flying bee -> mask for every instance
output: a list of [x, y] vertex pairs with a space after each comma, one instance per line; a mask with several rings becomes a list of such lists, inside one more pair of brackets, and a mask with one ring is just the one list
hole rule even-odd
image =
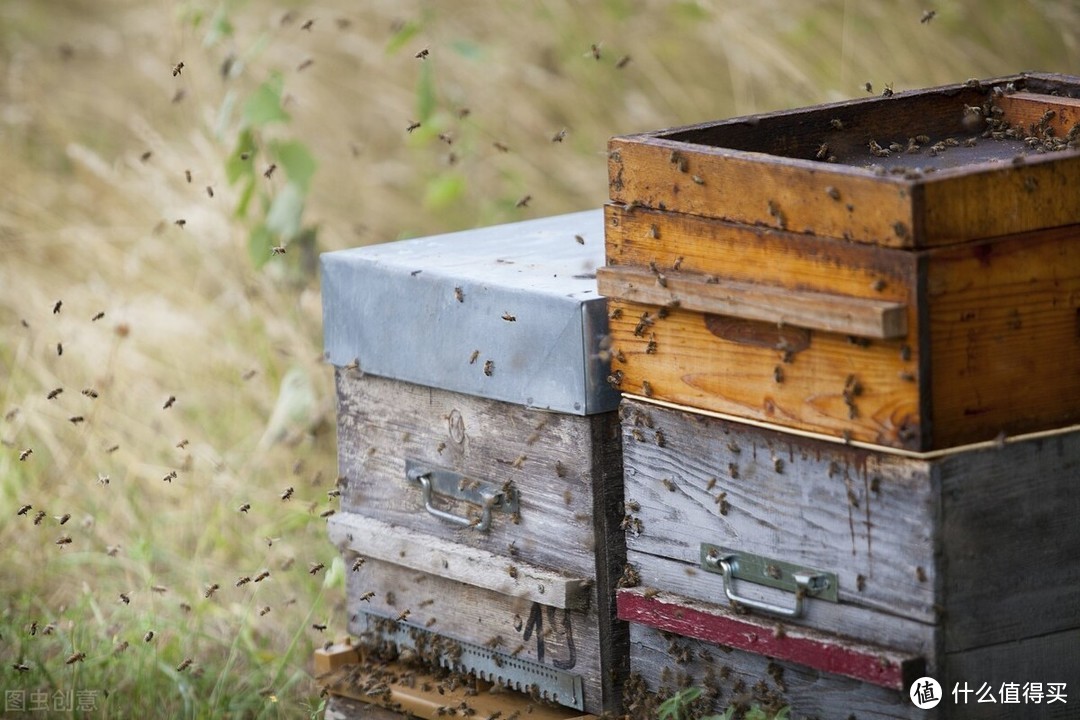
[[319, 517], [325, 519], [330, 517], [337, 512], [333, 509], [328, 509], [320, 513]]
[[413, 56], [417, 59], [424, 60], [429, 54], [428, 48], [423, 48]]
[[296, 69], [297, 72], [301, 72], [309, 67], [314, 64], [314, 59], [310, 58], [307, 58], [298, 65]]
[[83, 661], [86, 657], [85, 652], [76, 652], [71, 655], [65, 660], [65, 664], [70, 665], [74, 664], [74, 663]]
[[164, 594], [169, 590], [165, 586], [157, 585], [152, 585], [150, 589], [153, 592], [159, 594]]
[[176, 401], [176, 396], [170, 395], [165, 402], [162, 409], [168, 409], [172, 407]]
[[276, 246], [271, 249], [272, 256], [276, 256], [283, 255], [287, 254], [287, 250], [285, 246]]
[[58, 356], [62, 356], [63, 354], [63, 347], [62, 343], [58, 342], [56, 346]]
[[[40, 509], [36, 514], [32, 523], [36, 526], [40, 524], [46, 515], [46, 512]], [[64, 544], [58, 541], [57, 544]], [[68, 538], [67, 542], [70, 542], [70, 538]]]
[[60, 313], [63, 302], [62, 300], [57, 300], [53, 307], [53, 314], [58, 314]]
[[373, 591], [368, 591], [364, 593], [359, 597], [360, 601], [368, 602], [377, 594]]
[[191, 666], [193, 659], [187, 658], [181, 662], [176, 668], [176, 672], [182, 672]]
[[181, 228], [182, 230], [185, 226], [187, 221], [186, 220], [181, 218], [174, 221], [174, 224]]
[[19, 456], [19, 461], [26, 461], [30, 456], [33, 452], [33, 448], [27, 448], [21, 452]]
[[921, 17], [920, 22], [922, 24], [928, 24], [936, 15], [936, 10], [924, 10]]
[[81, 394], [87, 397], [92, 399], [96, 399], [99, 397], [99, 393], [95, 389], [91, 388], [84, 388], [81, 392]]
[[13, 669], [19, 672], [26, 672], [30, 670], [30, 666], [24, 663], [16, 663], [12, 665]]
[[118, 599], [126, 605], [130, 605], [130, 596], [126, 593], [121, 592]]
[[615, 69], [621, 69], [625, 68], [627, 64], [631, 61], [631, 55], [623, 55], [615, 64]]
[[146, 151], [141, 154], [140, 158], [141, 162], [145, 163], [151, 159], [153, 152], [151, 151]]
[[155, 632], [152, 630], [148, 630], [145, 635], [143, 639], [145, 643], [149, 643], [153, 640], [155, 636]]
[[114, 647], [113, 653], [118, 654], [123, 653], [129, 647], [129, 643], [126, 641], [122, 641]]
[[72, 541], [71, 537], [64, 535], [57, 539], [56, 544], [61, 546], [66, 545], [71, 543]]
[[585, 244], [585, 240], [583, 236], [579, 234], [576, 234], [575, 237], [576, 242], [580, 245], [584, 245]]
[[180, 61], [173, 67], [172, 72], [173, 77], [176, 77], [182, 74], [182, 71], [185, 66], [184, 62]]
[[590, 54], [594, 60], [599, 61], [601, 57], [601, 44], [593, 43], [590, 47]]
[[563, 128], [552, 136], [551, 142], [555, 143], [557, 142], [562, 143], [567, 133], [567, 129]]
[[509, 322], [516, 322], [516, 317], [508, 312], [504, 312], [502, 316], [502, 320]]
[[418, 121], [417, 122], [413, 122], [409, 121], [411, 122], [407, 125], [406, 131], [411, 134], [412, 132], [421, 127], [422, 123]]
[[96, 322], [96, 321], [101, 319], [104, 318], [105, 314], [103, 311], [100, 311], [97, 313], [91, 318], [92, 322]]
[[475, 364], [475, 363], [478, 358], [480, 351], [477, 349], [472, 352], [470, 356], [469, 365]]
[[270, 606], [264, 606], [259, 612], [260, 617], [264, 616], [270, 612], [271, 610]]
[[47, 394], [47, 399], [50, 400], [54, 399], [62, 393], [63, 393], [63, 387], [59, 388], [55, 388]]
[[172, 470], [162, 478], [162, 482], [168, 482], [171, 484], [172, 480], [176, 479], [178, 476], [177, 470]]
[[517, 201], [515, 205], [516, 208], [523, 208], [527, 207], [529, 202], [531, 201], [531, 195], [527, 194]]
[[505, 153], [509, 152], [510, 148], [506, 145], [498, 141], [494, 141], [492, 144], [495, 149], [500, 152]]
[[242, 576], [235, 582], [235, 587], [240, 587], [251, 582], [252, 578], [249, 576]]
[[271, 163], [264, 172], [263, 174], [265, 178], [270, 179], [277, 167], [275, 163]]
[[106, 549], [106, 554], [110, 557], [116, 557], [120, 551], [121, 547], [117, 545], [108, 545]]
[[868, 93], [873, 93], [873, 87], [871, 82], [867, 82], [865, 83], [864, 84], [864, 90]]
[[314, 575], [321, 571], [325, 568], [324, 564], [320, 562], [310, 563], [308, 573]]
[[55, 518], [58, 522], [59, 525], [63, 525], [71, 519], [71, 513], [65, 513], [60, 516], [56, 516]]
[[410, 609], [405, 609], [394, 619], [398, 622], [404, 621], [408, 618], [411, 613]]
[[207, 586], [204, 592], [204, 598], [208, 599], [212, 597], [216, 592], [216, 591], [220, 589], [220, 585], [216, 583]]
[[258, 583], [268, 578], [271, 574], [269, 570], [264, 570], [257, 575], [252, 582]]
[[315, 21], [314, 19], [308, 19], [301, 27], [302, 30], [310, 31]]
[[314, 629], [320, 632], [324, 632], [328, 626], [325, 624], [318, 623], [314, 623], [310, 626]]
[[20, 507], [17, 513], [20, 516], [25, 515], [32, 509], [32, 505], [27, 504]]
[[293, 497], [294, 489], [291, 485], [282, 492], [280, 496], [282, 501], [287, 501]]

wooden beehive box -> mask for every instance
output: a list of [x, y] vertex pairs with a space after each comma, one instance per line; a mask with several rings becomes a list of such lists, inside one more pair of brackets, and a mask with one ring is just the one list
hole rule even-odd
[[323, 255], [324, 318], [328, 359], [336, 366], [341, 511], [329, 520], [330, 537], [345, 553], [350, 630], [369, 646], [389, 643], [412, 656], [521, 689], [533, 686], [542, 696], [591, 713], [616, 709], [626, 666], [627, 627], [615, 619], [612, 572], [621, 570], [625, 555], [621, 531], [621, 455], [615, 393], [606, 382], [606, 307], [596, 292], [594, 270], [603, 260], [602, 213], [597, 211]]
[[601, 291], [611, 299], [613, 346], [612, 382], [625, 392], [735, 416], [886, 446], [928, 451], [1080, 422], [1080, 151], [1080, 79], [1065, 76], [1026, 74], [611, 139], [609, 157], [611, 203], [606, 208], [607, 267], [597, 272]]
[[[629, 586], [618, 591], [618, 617], [631, 622], [631, 671], [645, 680], [624, 698], [635, 718], [652, 711], [650, 694], [691, 684], [718, 692], [717, 709], [732, 703], [791, 706], [794, 718], [934, 718], [907, 699], [911, 682], [925, 674], [936, 678], [950, 695], [955, 683], [993, 687], [996, 697], [1004, 683], [1067, 683], [1067, 695], [1080, 677], [1080, 524], [1080, 496], [1074, 486], [1080, 474], [1080, 429], [1051, 432], [959, 452], [915, 453], [885, 452], [787, 433], [629, 399], [622, 406]], [[1073, 697], [1064, 704], [1026, 705], [1019, 717], [1073, 717]], [[968, 705], [944, 703], [936, 717], [998, 717], [972, 699]]]

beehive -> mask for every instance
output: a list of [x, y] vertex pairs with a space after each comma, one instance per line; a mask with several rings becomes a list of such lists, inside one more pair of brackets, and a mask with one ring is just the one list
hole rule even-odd
[[596, 211], [323, 255], [323, 285], [327, 356], [336, 367], [341, 511], [329, 520], [330, 537], [346, 555], [349, 628], [367, 646], [390, 645], [431, 662], [538, 694], [589, 713], [616, 709], [627, 662], [625, 625], [615, 620], [613, 572], [621, 571], [625, 550], [621, 534], [621, 454], [615, 392], [606, 384], [606, 307], [596, 291], [594, 270], [603, 260], [602, 217]]
[[[992, 686], [996, 695], [1004, 683], [1065, 683], [1070, 689], [1080, 675], [1080, 606], [1075, 599], [1080, 577], [1080, 497], [1073, 488], [1080, 469], [1080, 429], [1062, 430], [961, 451], [916, 454], [871, 450], [626, 399], [622, 406], [629, 576], [635, 586], [618, 590], [618, 617], [631, 622], [631, 671], [644, 678], [646, 692], [671, 691], [687, 683], [718, 691], [717, 709], [736, 703], [791, 707], [795, 718], [932, 718], [908, 699], [910, 683], [925, 674], [936, 678], [948, 694], [956, 683]], [[1071, 717], [1069, 702], [1024, 707], [1023, 717]], [[985, 707], [972, 701], [969, 705], [944, 704], [937, 717], [985, 717]], [[625, 699], [641, 713], [648, 706], [639, 692]]]
[[725, 414], [883, 446], [924, 452], [1080, 422], [1080, 236], [1080, 152], [1080, 80], [1065, 76], [1026, 74], [614, 138], [609, 151], [610, 203], [606, 209], [607, 266], [598, 272], [600, 291], [611, 299], [613, 346], [612, 382], [625, 392]]

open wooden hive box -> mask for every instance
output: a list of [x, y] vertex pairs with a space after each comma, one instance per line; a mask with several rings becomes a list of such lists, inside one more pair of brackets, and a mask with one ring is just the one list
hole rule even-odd
[[611, 202], [606, 209], [607, 265], [598, 272], [601, 292], [609, 297], [613, 344], [612, 383], [625, 392], [671, 403], [884, 446], [925, 452], [1080, 422], [1080, 152], [1080, 77], [1024, 74], [615, 138], [609, 152]]

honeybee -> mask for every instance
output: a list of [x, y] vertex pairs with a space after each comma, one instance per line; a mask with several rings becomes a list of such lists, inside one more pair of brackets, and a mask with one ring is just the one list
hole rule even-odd
[[176, 396], [170, 395], [165, 402], [162, 409], [168, 409], [173, 406], [176, 400]]
[[774, 367], [773, 375], [775, 383], [779, 384], [783, 383], [784, 379], [784, 375], [782, 367], [778, 365]]
[[330, 517], [337, 512], [333, 509], [328, 509], [320, 513], [319, 517], [325, 519]]
[[264, 606], [259, 612], [260, 617], [264, 616], [270, 612], [271, 610], [270, 606]]
[[105, 315], [104, 311], [100, 311], [97, 313], [91, 318], [92, 322], [96, 322], [98, 320], [102, 319]]
[[641, 390], [642, 394], [646, 397], [652, 397], [653, 391], [651, 385], [648, 380], [642, 380], [641, 385]]
[[220, 585], [216, 583], [207, 586], [204, 592], [204, 598], [210, 599], [216, 593], [216, 591], [220, 589]]
[[410, 122], [407, 126], [406, 131], [411, 134], [414, 131], [422, 126], [422, 122], [416, 121], [418, 122]]
[[63, 389], [62, 387], [56, 388], [51, 391], [47, 394], [47, 399], [50, 400], [54, 399], [62, 393], [63, 393]]
[[171, 484], [172, 480], [176, 479], [178, 476], [177, 470], [172, 470], [163, 477], [162, 480], [164, 482], [168, 482]]
[[376, 593], [373, 591], [368, 591], [359, 596], [359, 601], [365, 602], [369, 602], [374, 597]]
[[300, 29], [310, 31], [315, 21], [314, 19], [308, 19], [301, 27]]
[[701, 177], [697, 175], [692, 175], [691, 178], [693, 182], [699, 185], [704, 185], [705, 183], [704, 179]]
[[294, 489], [291, 485], [282, 492], [280, 496], [282, 501], [287, 501], [292, 498], [294, 493]]
[[81, 394], [92, 399], [96, 399], [100, 396], [98, 392], [92, 388], [84, 388], [81, 392]]
[[601, 57], [601, 44], [593, 43], [590, 47], [590, 53], [594, 60], [599, 61]]
[[254, 577], [253, 582], [258, 583], [268, 578], [271, 574], [269, 570], [264, 570]]
[[[26, 461], [33, 453], [33, 448], [27, 448], [21, 452], [19, 456], [19, 461]], [[29, 508], [29, 506], [26, 507]]]
[[311, 627], [316, 630], [322, 632], [326, 630], [328, 626], [326, 624], [316, 623], [312, 623]]
[[12, 666], [13, 669], [19, 672], [26, 672], [30, 670], [30, 666], [24, 663], [14, 663]]
[[80, 662], [84, 660], [86, 656], [85, 652], [75, 652], [66, 659], [65, 662], [66, 665], [71, 665], [77, 662]]
[[527, 194], [517, 201], [515, 208], [524, 208], [528, 206], [528, 204], [531, 200], [531, 195]]
[[581, 235], [576, 233], [575, 238], [575, 239], [578, 244], [583, 245], [585, 244], [585, 238]]
[[[57, 539], [56, 544], [61, 546], [69, 544], [72, 542], [72, 537], [64, 535]], [[37, 522], [34, 523], [37, 524]]]
[[311, 575], [315, 575], [322, 571], [325, 567], [324, 563], [318, 562], [314, 563], [310, 563], [308, 573]]
[[666, 489], [670, 492], [675, 492], [676, 488], [675, 483], [671, 480], [667, 478], [662, 478], [661, 482]]
[[920, 22], [922, 24], [928, 24], [936, 15], [936, 10], [924, 10], [921, 17]]
[[366, 557], [358, 556], [354, 561], [351, 567], [351, 571], [355, 572], [359, 571], [366, 561]]
[[299, 64], [296, 68], [297, 72], [301, 72], [309, 67], [314, 64], [314, 59], [311, 58], [307, 58]]
[[552, 136], [551, 140], [553, 143], [557, 142], [561, 143], [564, 139], [567, 133], [567, 129], [563, 128]]
[[235, 587], [240, 587], [251, 582], [252, 578], [249, 576], [242, 576], [235, 582]]
[[270, 179], [276, 169], [276, 164], [271, 163], [264, 172], [263, 174], [265, 178]]
[[129, 647], [129, 643], [126, 641], [122, 641], [115, 646], [113, 650], [114, 654], [119, 654], [124, 652]]
[[508, 575], [513, 579], [518, 579], [519, 573], [518, 569], [514, 565], [510, 565], [507, 569]]
[[32, 505], [27, 504], [22, 506], [21, 506], [17, 512], [18, 517], [19, 516], [25, 515], [32, 509]]
[[146, 151], [140, 155], [140, 159], [143, 163], [147, 162], [152, 157], [153, 153], [152, 151]]
[[422, 49], [414, 55], [414, 58], [424, 60], [429, 54], [429, 50], [426, 48]]
[[405, 609], [394, 619], [398, 622], [401, 622], [407, 619], [411, 613], [410, 609]]
[[873, 93], [873, 88], [872, 83], [868, 81], [864, 83], [864, 90], [868, 93]]
[[153, 640], [155, 636], [155, 632], [152, 630], [148, 630], [145, 635], [143, 639], [145, 643], [149, 643]]
[[176, 672], [182, 672], [192, 665], [193, 661], [191, 658], [187, 658], [181, 662], [176, 668]]
[[159, 594], [164, 594], [169, 590], [165, 586], [157, 585], [152, 585], [150, 589], [153, 592]]
[[631, 55], [623, 55], [615, 64], [616, 69], [624, 69], [631, 59]]
[[174, 224], [181, 228], [182, 230], [185, 226], [187, 221], [186, 220], [181, 218], [174, 221]]
[[130, 605], [130, 596], [126, 593], [121, 592], [118, 599], [126, 605]]
[[[46, 515], [46, 512], [40, 509], [36, 514], [32, 523], [36, 526], [40, 524]], [[58, 544], [63, 544], [58, 541], [57, 545]], [[68, 542], [70, 542], [70, 538], [68, 538]]]
[[172, 72], [173, 77], [176, 77], [182, 74], [182, 71], [185, 66], [184, 62], [180, 61], [173, 67]]
[[504, 321], [511, 322], [516, 322], [516, 317], [508, 312], [503, 312], [505, 313], [501, 316]]
[[62, 343], [58, 342], [56, 347], [58, 356], [62, 356], [63, 354], [63, 347]]
[[492, 376], [494, 371], [494, 362], [491, 360], [486, 360], [484, 366], [483, 371], [486, 376]]
[[[117, 451], [121, 447], [117, 444], [115, 444], [106, 449], [106, 454], [111, 454]], [[106, 478], [107, 480], [107, 475]]]
[[71, 513], [65, 513], [60, 516], [56, 516], [55, 518], [58, 522], [59, 525], [63, 525], [71, 519]]
[[494, 141], [492, 144], [495, 149], [500, 152], [505, 153], [509, 152], [510, 148], [506, 145], [498, 141]]
[[110, 557], [116, 557], [122, 547], [118, 545], [108, 545], [106, 548], [106, 554]]

